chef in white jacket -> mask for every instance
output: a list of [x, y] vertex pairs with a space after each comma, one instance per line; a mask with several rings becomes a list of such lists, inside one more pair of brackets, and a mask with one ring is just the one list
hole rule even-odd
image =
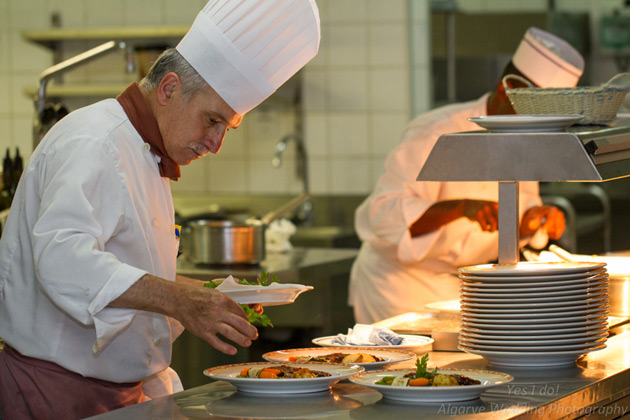
[[[490, 262], [498, 256], [498, 182], [419, 182], [415, 179], [440, 135], [448, 133], [479, 130], [468, 118], [486, 115], [515, 113], [499, 80], [495, 90], [473, 101], [445, 106], [419, 116], [410, 122], [403, 133], [402, 141], [386, 159], [385, 169], [374, 190], [358, 208], [355, 217], [355, 228], [363, 244], [352, 268], [349, 290], [349, 304], [353, 306], [356, 323], [371, 323], [404, 313], [423, 311], [427, 303], [459, 299], [459, 281], [456, 275], [458, 267]], [[519, 74], [540, 87], [562, 87], [575, 86], [583, 71], [584, 61], [580, 54], [564, 40], [537, 28], [529, 28], [503, 74]], [[520, 182], [519, 214], [521, 219], [520, 235], [523, 241], [537, 240], [532, 246], [543, 247], [549, 238], [558, 239], [565, 228], [564, 215], [555, 207], [541, 206], [537, 182]]]
[[7, 344], [0, 354], [0, 411], [6, 419], [79, 419], [182, 390], [178, 377], [169, 367], [173, 342], [184, 327], [223, 353], [236, 354], [236, 348], [225, 340], [248, 347], [258, 334], [239, 305], [222, 293], [204, 286], [201, 281], [175, 275], [179, 236], [169, 184], [180, 176], [179, 165], [185, 165], [202, 156], [219, 151], [227, 130], [239, 126], [244, 114], [264, 100], [318, 53], [320, 34], [318, 12], [314, 0], [210, 0], [179, 44], [159, 57], [144, 80], [132, 84], [118, 96], [72, 112], [54, 126], [34, 152], [23, 173], [0, 242], [0, 335]]

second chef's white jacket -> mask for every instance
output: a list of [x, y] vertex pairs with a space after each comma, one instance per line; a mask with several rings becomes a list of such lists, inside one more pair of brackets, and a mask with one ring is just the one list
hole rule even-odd
[[[424, 312], [426, 304], [438, 301], [455, 300], [459, 298], [459, 280], [456, 276], [458, 267], [490, 262], [498, 257], [498, 233], [483, 232], [476, 222], [461, 218], [425, 235], [412, 238], [408, 229], [430, 206], [439, 201], [465, 198], [498, 201], [498, 182], [417, 182], [416, 178], [439, 136], [448, 133], [479, 130], [478, 126], [466, 118], [486, 115], [487, 94], [477, 100], [443, 107], [417, 117], [406, 128], [402, 141], [386, 160], [384, 172], [371, 195], [358, 208], [355, 215], [355, 227], [362, 244], [359, 254], [352, 267], [349, 291], [349, 304], [353, 306], [356, 323], [371, 323], [409, 312]], [[537, 182], [519, 182], [520, 217], [528, 208], [541, 204]]]
[[146, 273], [171, 280], [175, 280], [178, 240], [174, 228], [174, 212], [169, 181], [159, 175], [158, 160], [133, 127], [119, 103], [112, 98], [71, 113], [53, 127], [33, 155], [23, 173], [0, 243], [0, 337], [23, 355], [50, 361], [82, 375], [120, 383], [140, 381], [147, 378], [145, 390], [150, 398], [181, 390], [179, 379], [169, 367], [172, 341], [184, 330], [179, 322], [157, 313], [106, 307]]

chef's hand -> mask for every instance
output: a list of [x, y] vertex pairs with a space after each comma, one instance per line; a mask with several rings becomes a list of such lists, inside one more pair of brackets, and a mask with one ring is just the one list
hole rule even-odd
[[[222, 340], [220, 336], [244, 347], [250, 346], [253, 340], [258, 337], [257, 329], [250, 324], [245, 313], [238, 303], [219, 291], [209, 288], [189, 287], [179, 299], [178, 319], [188, 331], [204, 340], [216, 349], [226, 354], [233, 355], [237, 352], [236, 348]], [[262, 311], [262, 305], [253, 305], [256, 311]]]
[[[263, 307], [262, 305], [257, 303], [258, 304], [249, 304], [248, 307], [253, 308], [256, 313], [261, 314], [263, 313]], [[216, 279], [209, 280], [212, 282], [225, 280], [225, 278], [218, 278]], [[234, 279], [237, 283], [241, 282], [239, 278], [234, 277]], [[202, 285], [206, 282], [202, 280], [201, 285]], [[179, 278], [178, 281], [180, 281]]]
[[565, 230], [566, 224], [564, 213], [556, 207], [552, 206], [539, 206], [528, 209], [524, 215], [519, 229], [521, 239], [532, 235], [539, 229], [545, 231], [550, 239], [556, 240], [560, 238]]
[[463, 215], [470, 220], [478, 223], [483, 231], [494, 232], [498, 230], [498, 203], [494, 201], [480, 200], [472, 200], [468, 199], [463, 201]]
[[237, 351], [235, 347], [222, 340], [226, 339], [238, 345], [246, 347], [251, 345], [252, 341], [258, 337], [257, 329], [248, 321], [247, 316], [240, 305], [223, 293], [211, 288], [203, 287], [203, 281], [177, 275], [175, 282], [163, 279], [146, 273], [117, 298], [109, 303], [110, 307], [134, 309], [160, 313], [174, 318], [181, 322], [183, 326], [193, 334], [208, 342], [211, 346], [224, 353], [232, 355]]

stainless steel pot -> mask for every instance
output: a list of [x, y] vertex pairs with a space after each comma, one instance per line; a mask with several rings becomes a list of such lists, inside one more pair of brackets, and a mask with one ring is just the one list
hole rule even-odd
[[190, 250], [189, 257], [194, 263], [207, 264], [256, 264], [265, 259], [265, 239], [264, 235], [265, 225], [260, 221], [252, 220], [245, 223], [226, 220], [222, 221], [214, 220], [197, 220], [189, 223], [186, 233], [189, 237], [188, 243]]
[[212, 220], [202, 219], [189, 221], [186, 225], [183, 234], [184, 238], [184, 249], [191, 261], [198, 264], [259, 264], [265, 257], [265, 228], [273, 221], [287, 212], [292, 210], [308, 199], [309, 195], [305, 194], [293, 199], [278, 209], [268, 213], [261, 219], [250, 218], [243, 222], [228, 220]]

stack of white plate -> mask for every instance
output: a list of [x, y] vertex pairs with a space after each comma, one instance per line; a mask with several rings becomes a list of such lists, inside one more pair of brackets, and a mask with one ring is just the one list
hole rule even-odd
[[589, 352], [605, 348], [608, 331], [607, 319], [609, 311], [608, 276], [604, 263], [588, 262], [520, 262], [513, 265], [490, 264], [464, 267], [459, 270], [460, 283], [461, 329], [459, 336], [459, 349], [486, 358], [491, 364], [509, 366], [557, 366], [573, 364], [581, 356]]

